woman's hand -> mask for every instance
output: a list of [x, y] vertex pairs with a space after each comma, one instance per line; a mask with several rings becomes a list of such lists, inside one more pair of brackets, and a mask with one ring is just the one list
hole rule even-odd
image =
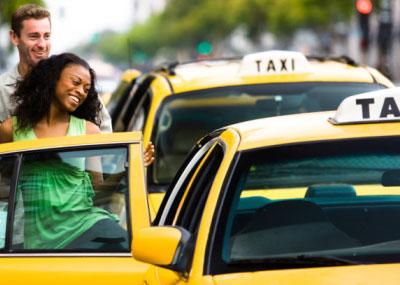
[[150, 166], [153, 162], [155, 158], [154, 155], [155, 153], [154, 146], [151, 141], [150, 141], [148, 145], [146, 147], [144, 151], [144, 166], [146, 167]]

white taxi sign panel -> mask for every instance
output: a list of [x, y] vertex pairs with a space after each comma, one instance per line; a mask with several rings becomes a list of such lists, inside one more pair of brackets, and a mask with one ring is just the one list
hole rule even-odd
[[299, 52], [291, 51], [283, 51], [276, 50], [272, 51], [269, 51], [257, 53], [249, 54], [243, 57], [240, 67], [240, 75], [245, 76], [270, 75], [281, 74], [300, 73], [309, 72], [311, 68], [310, 64], [304, 54]]
[[394, 88], [382, 89], [382, 90], [364, 93], [348, 97], [342, 101], [338, 108], [334, 117], [328, 120], [334, 124], [343, 124], [362, 123], [388, 121], [400, 121], [400, 87]]

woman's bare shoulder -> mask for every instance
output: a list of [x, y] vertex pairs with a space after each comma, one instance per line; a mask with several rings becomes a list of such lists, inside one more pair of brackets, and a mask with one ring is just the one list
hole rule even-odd
[[86, 121], [86, 134], [97, 134], [101, 133], [100, 128], [95, 124], [89, 121]]
[[11, 142], [13, 141], [13, 133], [12, 120], [13, 119], [9, 118], [7, 119], [1, 123], [0, 124], [0, 143]]

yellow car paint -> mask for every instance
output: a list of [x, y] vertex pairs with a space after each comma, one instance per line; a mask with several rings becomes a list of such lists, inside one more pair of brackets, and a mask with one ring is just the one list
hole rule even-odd
[[[58, 284], [62, 285], [71, 284], [112, 284], [117, 283], [124, 284], [143, 284], [145, 273], [150, 266], [136, 260], [132, 257], [132, 252], [122, 253], [81, 253], [77, 252], [71, 253], [47, 252], [32, 253], [28, 252], [24, 253], [0, 252], [0, 262], [1, 284], [13, 284], [18, 285], [29, 284], [33, 285]], [[150, 219], [148, 211], [147, 198], [144, 176], [142, 134], [137, 132], [121, 133], [51, 138], [0, 144], [0, 155], [43, 150], [64, 148], [78, 149], [84, 146], [110, 146], [118, 144], [130, 144], [130, 168], [129, 178], [131, 182], [130, 195], [131, 237], [138, 229], [150, 226]]]

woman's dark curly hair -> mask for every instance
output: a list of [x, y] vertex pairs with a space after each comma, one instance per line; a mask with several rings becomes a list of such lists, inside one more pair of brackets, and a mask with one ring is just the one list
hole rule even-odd
[[95, 87], [96, 76], [94, 71], [87, 62], [76, 55], [71, 53], [63, 53], [58, 55], [54, 55], [37, 63], [28, 73], [23, 80], [18, 83], [16, 91], [11, 97], [13, 101], [17, 106], [13, 114], [18, 117], [18, 129], [22, 130], [35, 127], [38, 122], [49, 113], [51, 104], [54, 99], [57, 82], [60, 78], [62, 72], [67, 66], [74, 65], [81, 65], [89, 71], [91, 78], [91, 85], [86, 100], [71, 114], [75, 116], [92, 122], [100, 126], [99, 112], [102, 107], [98, 97], [98, 93]]

